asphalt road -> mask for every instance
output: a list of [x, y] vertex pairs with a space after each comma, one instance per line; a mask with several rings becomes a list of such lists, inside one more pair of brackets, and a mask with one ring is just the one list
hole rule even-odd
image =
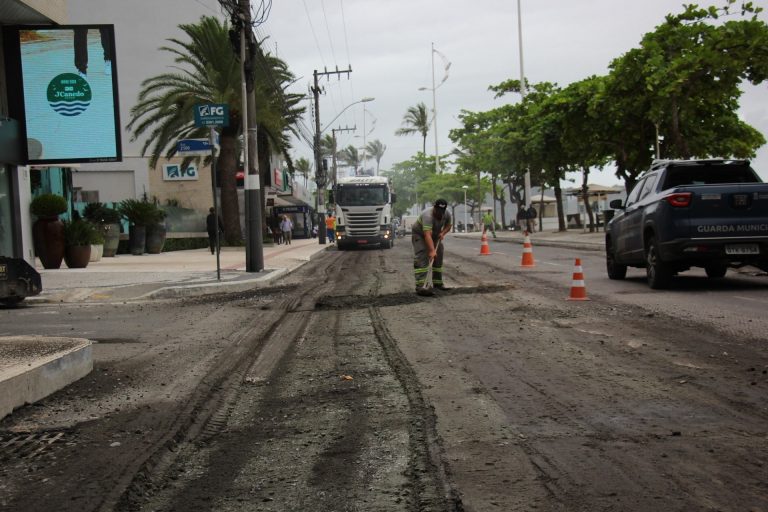
[[[24, 408], [0, 423], [0, 508], [11, 510], [422, 511], [613, 511], [768, 510], [768, 430], [768, 365], [762, 303], [768, 288], [762, 278], [738, 276], [715, 281], [697, 276], [681, 278], [677, 290], [651, 292], [634, 271], [624, 283], [606, 279], [601, 254], [535, 246], [536, 268], [520, 269], [521, 245], [491, 242], [492, 255], [480, 256], [476, 240], [447, 240], [446, 274], [450, 289], [429, 299], [414, 295], [410, 244], [400, 239], [393, 250], [328, 251], [270, 289], [208, 297], [106, 306], [44, 305], [0, 312], [3, 333], [75, 334], [95, 339], [95, 370], [90, 376], [34, 406]], [[590, 302], [567, 301], [576, 256], [582, 258]], [[10, 451], [6, 439], [22, 432], [34, 451]]]

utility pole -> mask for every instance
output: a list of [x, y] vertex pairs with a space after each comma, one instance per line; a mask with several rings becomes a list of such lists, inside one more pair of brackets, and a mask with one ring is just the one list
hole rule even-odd
[[357, 127], [346, 127], [344, 128], [338, 128], [332, 129], [333, 151], [332, 159], [333, 179], [333, 186], [335, 190], [337, 183], [337, 176], [338, 178], [337, 169], [337, 153], [336, 132], [355, 131]]
[[437, 122], [436, 99], [435, 73], [434, 64], [434, 53], [435, 55], [434, 42], [431, 46], [432, 80], [433, 109], [434, 132], [435, 138], [435, 173], [440, 175], [440, 165], [438, 147], [438, 133]]
[[315, 131], [314, 156], [315, 160], [317, 192], [316, 197], [316, 213], [318, 218], [319, 234], [319, 244], [325, 245], [326, 241], [325, 218], [324, 206], [325, 200], [324, 196], [327, 183], [327, 178], [326, 173], [322, 166], [320, 143], [320, 137], [321, 133], [319, 111], [319, 95], [321, 91], [319, 84], [319, 76], [325, 76], [347, 74], [351, 73], [351, 66], [346, 70], [341, 70], [329, 71], [326, 69], [322, 72], [314, 71], [314, 85], [312, 88], [314, 98], [315, 116]]
[[[521, 11], [521, 0], [517, 0], [518, 22], [519, 49], [520, 71], [520, 90], [523, 101], [527, 92], [526, 89], [524, 69], [523, 52], [522, 24]], [[526, 170], [524, 178], [525, 202], [526, 213], [531, 205], [531, 181], [530, 170]]]
[[245, 190], [246, 252], [246, 272], [260, 272], [264, 267], [261, 209], [261, 192], [258, 157], [256, 111], [254, 88], [254, 59], [255, 43], [252, 39], [250, 0], [239, 0], [240, 15], [242, 23], [240, 33], [240, 48], [243, 106], [243, 149], [245, 176], [244, 184]]

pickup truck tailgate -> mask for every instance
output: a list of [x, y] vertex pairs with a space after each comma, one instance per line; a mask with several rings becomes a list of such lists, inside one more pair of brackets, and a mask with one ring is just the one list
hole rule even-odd
[[745, 184], [684, 186], [677, 188], [676, 193], [691, 193], [691, 201], [688, 210], [688, 222], [690, 237], [695, 239], [723, 237], [730, 238], [755, 237], [768, 237], [768, 184], [758, 183]]

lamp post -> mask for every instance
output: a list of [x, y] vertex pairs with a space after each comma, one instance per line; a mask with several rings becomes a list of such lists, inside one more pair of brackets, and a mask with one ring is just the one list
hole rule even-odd
[[[450, 69], [451, 63], [438, 51], [434, 47], [434, 43], [432, 43], [431, 48], [432, 78], [432, 88], [425, 87], [421, 87], [417, 90], [422, 91], [432, 90], [433, 99], [433, 118], [435, 141], [435, 172], [439, 174], [440, 168], [438, 146], [437, 116], [436, 105], [436, 89], [440, 87], [448, 78], [448, 70]], [[435, 85], [435, 78], [434, 57], [435, 53], [439, 54], [445, 63], [445, 74], [440, 84]]]
[[465, 232], [468, 232], [467, 215], [467, 191], [470, 187], [467, 185], [463, 185], [462, 188], [464, 191], [464, 228]]
[[[522, 29], [521, 6], [521, 0], [517, 0], [518, 22], [519, 53], [520, 67], [520, 90], [521, 96], [524, 100], [526, 93], [526, 88], [524, 71], [523, 50]], [[530, 170], [526, 170], [524, 177], [524, 183], [526, 210], [530, 209], [531, 203], [531, 181]]]

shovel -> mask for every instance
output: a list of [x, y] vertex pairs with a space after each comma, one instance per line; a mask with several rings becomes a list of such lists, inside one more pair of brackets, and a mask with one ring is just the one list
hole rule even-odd
[[[433, 272], [432, 268], [434, 259], [430, 259], [426, 276], [425, 280], [424, 289], [433, 289], [433, 279], [432, 281]], [[438, 250], [441, 240], [438, 240], [434, 250]]]

